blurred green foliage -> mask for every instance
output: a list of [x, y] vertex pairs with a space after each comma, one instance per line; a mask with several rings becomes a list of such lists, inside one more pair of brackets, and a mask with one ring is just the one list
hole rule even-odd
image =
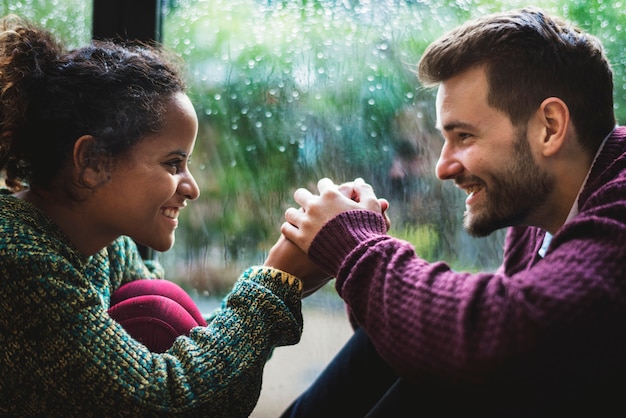
[[[293, 204], [291, 197], [296, 187], [314, 189], [317, 180], [325, 175], [340, 183], [361, 176], [374, 185], [377, 194], [391, 200], [392, 234], [412, 242], [420, 254], [429, 259], [446, 258], [456, 268], [475, 269], [492, 268], [499, 264], [503, 231], [483, 240], [471, 238], [461, 230], [464, 195], [433, 177], [440, 140], [433, 127], [434, 92], [420, 87], [413, 70], [423, 50], [432, 40], [473, 16], [528, 5], [522, 1], [455, 0], [336, 1], [170, 0], [165, 15], [164, 43], [182, 54], [189, 66], [192, 93], [202, 125], [194, 157], [194, 171], [204, 193], [199, 202], [190, 205], [179, 235], [182, 244], [169, 257], [183, 263], [199, 263], [197, 250], [207, 246], [219, 249], [208, 261], [204, 250], [205, 265], [245, 265], [260, 262], [277, 235], [285, 207]], [[624, 38], [625, 11], [622, 2], [545, 0], [539, 6], [572, 21], [601, 38], [614, 65], [618, 121], [626, 119], [626, 51], [618, 40]]]
[[93, 0], [0, 0], [0, 16], [15, 14], [32, 22], [48, 29], [65, 42], [69, 48], [87, 44], [91, 38]]
[[[360, 177], [373, 184], [378, 195], [391, 201], [392, 234], [412, 242], [419, 254], [431, 260], [445, 258], [456, 268], [478, 270], [499, 265], [503, 230], [486, 239], [473, 239], [461, 229], [464, 196], [451, 185], [435, 179], [434, 168], [441, 141], [434, 127], [434, 92], [420, 87], [413, 70], [426, 46], [438, 36], [474, 16], [528, 5], [521, 0], [164, 0], [163, 42], [183, 56], [187, 64], [191, 93], [201, 125], [191, 167], [201, 188], [201, 198], [182, 213], [177, 245], [170, 252], [160, 255], [169, 275], [201, 291], [217, 293], [230, 286], [243, 267], [261, 262], [278, 235], [285, 208], [293, 204], [292, 191], [303, 186], [313, 190], [318, 179], [327, 175], [338, 183]], [[623, 44], [626, 16], [623, 1], [545, 0], [538, 5], [577, 24], [602, 40], [615, 71], [615, 109], [619, 121], [626, 121], [626, 49]], [[91, 2], [65, 0], [3, 0], [0, 5], [3, 14], [14, 12], [48, 27], [72, 45], [84, 44], [90, 38]]]

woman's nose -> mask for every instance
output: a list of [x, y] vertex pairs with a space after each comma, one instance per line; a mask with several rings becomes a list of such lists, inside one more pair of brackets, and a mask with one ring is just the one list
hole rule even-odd
[[179, 184], [178, 188], [178, 192], [184, 196], [189, 200], [194, 200], [199, 197], [200, 191], [195, 179], [191, 173], [187, 171]]

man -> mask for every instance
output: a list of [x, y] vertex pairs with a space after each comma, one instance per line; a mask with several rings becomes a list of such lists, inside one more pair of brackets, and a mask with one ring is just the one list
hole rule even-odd
[[386, 202], [376, 197], [370, 186], [360, 180], [338, 186], [326, 178], [318, 183], [319, 196], [299, 188], [293, 196], [302, 209], [288, 208], [282, 233], [302, 249], [326, 273], [336, 277], [336, 289], [346, 303], [357, 332], [318, 379], [283, 416], [431, 416], [471, 415], [490, 416], [612, 416], [621, 407], [621, 385], [615, 382], [626, 370], [626, 129], [614, 125], [612, 71], [597, 39], [534, 8], [486, 16], [465, 24], [434, 42], [425, 52], [419, 64], [419, 78], [426, 86], [437, 86], [436, 114], [444, 142], [436, 170], [439, 179], [452, 180], [467, 194], [464, 228], [477, 237], [508, 226], [503, 263], [496, 272], [454, 272], [443, 262], [429, 263], [415, 254], [412, 245], [387, 235]]

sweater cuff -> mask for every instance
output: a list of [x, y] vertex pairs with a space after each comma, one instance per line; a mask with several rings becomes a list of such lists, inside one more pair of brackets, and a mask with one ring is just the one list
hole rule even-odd
[[351, 210], [338, 215], [323, 226], [312, 242], [308, 254], [310, 259], [327, 274], [336, 277], [340, 267], [347, 256], [360, 244], [372, 238], [387, 234], [387, 227], [384, 217], [377, 212], [366, 210]]
[[296, 344], [300, 339], [303, 323], [301, 308], [302, 292], [302, 286], [300, 280], [290, 274], [274, 268], [262, 266], [253, 266], [245, 270], [225, 302], [227, 306], [237, 309], [249, 310], [261, 328], [265, 328], [270, 335], [271, 346], [280, 346]]
[[260, 284], [267, 288], [284, 300], [291, 298], [295, 295], [299, 298], [301, 295], [303, 287], [302, 282], [296, 276], [281, 270], [275, 268], [262, 266], [252, 266], [243, 272], [242, 277], [243, 280], [250, 280]]

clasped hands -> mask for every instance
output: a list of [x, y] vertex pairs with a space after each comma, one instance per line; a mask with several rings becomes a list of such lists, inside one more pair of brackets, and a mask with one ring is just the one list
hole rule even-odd
[[390, 223], [386, 213], [389, 206], [387, 200], [377, 198], [371, 186], [358, 177], [354, 181], [337, 185], [327, 178], [323, 178], [317, 182], [318, 194], [313, 194], [308, 189], [300, 188], [294, 192], [294, 200], [301, 208], [290, 207], [285, 211], [285, 222], [281, 227], [281, 236], [270, 251], [264, 265], [276, 268], [291, 273], [300, 279], [303, 284], [303, 297], [309, 296], [333, 278], [310, 261], [307, 254], [313, 240], [326, 223], [341, 213], [357, 209], [374, 211], [383, 214], [389, 229]]

